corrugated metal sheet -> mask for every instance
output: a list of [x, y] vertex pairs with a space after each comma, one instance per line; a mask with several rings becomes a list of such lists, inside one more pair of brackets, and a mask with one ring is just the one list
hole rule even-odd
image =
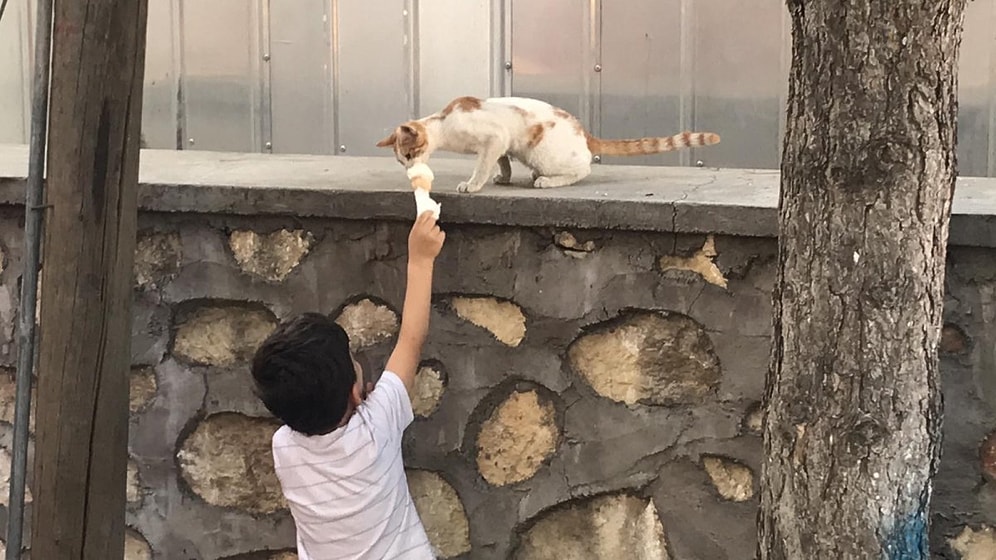
[[[362, 155], [388, 155], [372, 145], [402, 119], [434, 112], [455, 96], [519, 95], [543, 98], [575, 113], [595, 133], [608, 138], [667, 134], [687, 129], [714, 131], [723, 135], [723, 144], [705, 149], [637, 158], [611, 158], [605, 162], [659, 165], [712, 165], [728, 167], [778, 168], [790, 50], [788, 16], [782, 0], [630, 0], [609, 3], [601, 0], [365, 0], [297, 0], [288, 3], [265, 0], [151, 0], [143, 127], [148, 146], [162, 148]], [[960, 73], [959, 157], [962, 174], [996, 176], [996, 0], [978, 0], [968, 4]], [[0, 28], [0, 142], [27, 142], [33, 3], [11, 2]]]

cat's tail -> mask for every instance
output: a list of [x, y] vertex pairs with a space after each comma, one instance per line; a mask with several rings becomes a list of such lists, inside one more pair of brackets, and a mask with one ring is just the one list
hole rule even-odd
[[669, 137], [656, 137], [633, 139], [607, 140], [588, 135], [587, 139], [588, 147], [593, 155], [623, 156], [648, 155], [691, 147], [714, 145], [720, 142], [720, 136], [714, 133], [702, 132], [690, 132], [686, 131]]

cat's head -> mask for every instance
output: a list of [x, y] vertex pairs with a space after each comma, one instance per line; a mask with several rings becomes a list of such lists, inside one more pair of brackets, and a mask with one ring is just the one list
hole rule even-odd
[[375, 144], [379, 147], [391, 147], [399, 163], [408, 168], [417, 163], [423, 163], [429, 154], [428, 143], [428, 136], [425, 126], [414, 120], [401, 125], [389, 136]]

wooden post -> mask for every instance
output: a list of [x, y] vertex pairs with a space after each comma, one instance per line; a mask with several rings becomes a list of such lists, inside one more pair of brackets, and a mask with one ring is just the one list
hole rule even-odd
[[132, 274], [137, 220], [136, 201], [148, 0], [79, 0], [56, 3], [54, 18], [45, 230], [40, 305], [41, 309], [31, 551], [32, 558], [104, 560], [123, 557], [126, 487]]

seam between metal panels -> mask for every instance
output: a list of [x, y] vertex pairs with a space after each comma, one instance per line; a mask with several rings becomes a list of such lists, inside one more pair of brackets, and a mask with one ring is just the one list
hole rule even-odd
[[335, 140], [333, 94], [332, 43], [332, 31], [331, 27], [332, 17], [332, 11], [331, 2], [322, 2], [323, 8], [323, 20], [325, 47], [325, 53], [323, 111], [323, 136], [324, 140], [323, 153], [330, 154], [335, 154]]
[[21, 110], [22, 130], [22, 139], [25, 144], [29, 143], [30, 135], [32, 88], [31, 82], [32, 78], [32, 70], [31, 55], [33, 46], [31, 28], [30, 1], [27, 5], [17, 4], [16, 7], [20, 24], [14, 27], [18, 30], [20, 50], [19, 71], [22, 83], [22, 106]]
[[780, 162], [784, 148], [783, 141], [787, 127], [788, 81], [790, 72], [792, 47], [791, 38], [791, 17], [786, 6], [782, 4], [782, 16], [780, 21], [781, 33], [780, 68], [783, 82], [779, 92], [778, 121], [777, 155]]
[[188, 130], [186, 114], [186, 94], [184, 41], [183, 26], [184, 0], [171, 0], [171, 14], [172, 62], [173, 76], [176, 129], [176, 150], [183, 150], [187, 141]]
[[588, 74], [591, 78], [590, 87], [588, 94], [590, 129], [591, 133], [596, 136], [601, 136], [601, 108], [602, 68], [601, 64], [602, 54], [602, 0], [589, 0], [589, 16], [588, 41], [589, 47], [588, 51], [589, 61]]
[[404, 46], [405, 50], [406, 78], [405, 90], [409, 112], [409, 119], [417, 118], [421, 110], [419, 93], [420, 85], [419, 81], [420, 74], [419, 70], [420, 58], [419, 43], [420, 37], [418, 25], [418, 0], [405, 0], [403, 16], [404, 17], [406, 38]]
[[[990, 46], [989, 60], [988, 101], [987, 153], [986, 175], [990, 177], [996, 176], [996, 41], [991, 41]], [[990, 25], [996, 25], [996, 1], [992, 5], [992, 10], [990, 14]]]
[[340, 38], [339, 27], [340, 22], [339, 13], [339, 0], [331, 0], [331, 20], [330, 24], [331, 34], [331, 64], [332, 82], [331, 91], [332, 95], [333, 139], [333, 153], [340, 153], [344, 152], [344, 146], [341, 142], [340, 119], [340, 63], [339, 56], [340, 52], [339, 43]]
[[272, 84], [271, 80], [272, 54], [272, 46], [270, 30], [270, 21], [271, 17], [270, 0], [259, 0], [258, 5], [259, 22], [257, 27], [258, 33], [256, 64], [259, 69], [258, 91], [259, 99], [258, 103], [260, 114], [259, 125], [262, 142], [262, 151], [271, 153], [273, 148], [272, 119]]
[[[694, 125], [695, 118], [694, 99], [694, 37], [693, 28], [695, 20], [694, 15], [694, 0], [681, 0], [680, 7], [679, 24], [679, 127], [682, 131], [691, 129]], [[677, 152], [680, 166], [690, 166], [693, 156], [697, 156], [697, 149], [693, 148], [689, 150], [681, 150]]]
[[503, 63], [505, 70], [503, 76], [502, 89], [504, 96], [511, 96], [514, 85], [513, 50], [513, 33], [512, 18], [514, 9], [512, 0], [503, 0], [502, 29], [502, 39], [504, 63]]

